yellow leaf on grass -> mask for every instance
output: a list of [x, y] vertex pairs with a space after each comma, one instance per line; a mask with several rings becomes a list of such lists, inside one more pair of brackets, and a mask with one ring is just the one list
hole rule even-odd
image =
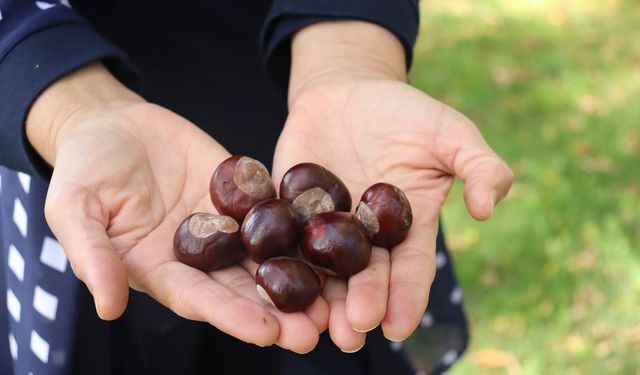
[[629, 340], [630, 342], [635, 343], [640, 343], [640, 324], [638, 324], [630, 329], [628, 334]]
[[496, 349], [480, 349], [472, 354], [471, 359], [474, 363], [480, 366], [485, 367], [492, 369], [502, 368], [506, 367], [510, 360], [511, 355], [504, 351]]
[[483, 367], [490, 369], [505, 369], [509, 375], [519, 375], [521, 372], [521, 367], [516, 357], [511, 352], [507, 352], [499, 349], [489, 348], [478, 350], [471, 354], [471, 361], [477, 365]]

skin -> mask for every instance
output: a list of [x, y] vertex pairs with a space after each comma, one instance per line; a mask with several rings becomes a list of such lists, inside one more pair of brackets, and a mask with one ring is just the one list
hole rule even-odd
[[46, 90], [34, 104], [27, 120], [27, 135], [33, 146], [54, 169], [45, 204], [45, 213], [48, 223], [64, 249], [75, 273], [93, 294], [97, 312], [102, 319], [111, 320], [121, 315], [127, 303], [129, 287], [145, 292], [181, 316], [189, 319], [208, 322], [223, 331], [244, 341], [263, 346], [275, 344], [297, 352], [307, 352], [316, 345], [319, 333], [326, 329], [329, 308], [321, 298], [305, 312], [285, 314], [265, 304], [255, 291], [255, 264], [247, 263], [207, 274], [182, 264], [175, 259], [172, 247], [173, 234], [182, 220], [193, 212], [215, 212], [208, 193], [209, 179], [216, 165], [230, 156], [226, 150], [194, 125], [174, 113], [145, 101], [126, 89], [99, 64], [92, 64], [64, 78]]
[[406, 193], [414, 211], [414, 222], [406, 240], [391, 251], [375, 248], [368, 268], [350, 278], [348, 282], [330, 277], [324, 290], [324, 296], [330, 307], [329, 331], [334, 343], [344, 351], [356, 351], [364, 345], [366, 331], [380, 325], [386, 337], [393, 340], [404, 340], [415, 330], [427, 305], [429, 289], [435, 275], [435, 241], [437, 233], [439, 213], [456, 175], [465, 183], [464, 196], [470, 214], [480, 221], [490, 217], [497, 202], [507, 194], [513, 179], [512, 171], [489, 147], [473, 123], [457, 111], [417, 90], [406, 83], [404, 51], [397, 39], [386, 30], [371, 24], [356, 22], [338, 22], [330, 24], [318, 24], [304, 29], [295, 36], [292, 47], [292, 69], [289, 96], [289, 116], [275, 151], [273, 176], [277, 183], [289, 166], [302, 162], [315, 162], [331, 170], [345, 182], [355, 203], [370, 185], [382, 181], [396, 185]]
[[390, 252], [375, 248], [368, 268], [346, 281], [329, 278], [322, 297], [303, 312], [286, 314], [264, 304], [255, 290], [256, 263], [251, 262], [206, 274], [177, 262], [171, 247], [174, 230], [184, 218], [195, 211], [215, 212], [207, 194], [211, 170], [230, 155], [215, 140], [175, 113], [149, 103], [121, 85], [99, 62], [71, 73], [46, 89], [31, 107], [26, 123], [27, 137], [34, 149], [54, 168], [45, 206], [46, 220], [64, 248], [74, 272], [93, 294], [98, 315], [108, 321], [121, 315], [127, 303], [128, 287], [143, 291], [184, 318], [207, 322], [243, 341], [263, 346], [274, 344], [299, 353], [309, 352], [317, 345], [319, 333], [328, 328], [335, 345], [350, 353], [364, 345], [365, 332], [380, 324], [387, 338], [405, 339], [417, 326], [428, 299], [428, 291], [435, 272], [435, 241], [439, 211], [455, 176], [465, 181], [465, 198], [471, 215], [483, 221], [491, 215], [494, 205], [507, 194], [513, 178], [508, 166], [493, 153], [472, 122], [454, 110], [405, 84], [404, 50], [395, 37], [382, 28], [362, 22], [329, 22], [310, 25], [294, 35], [289, 103], [290, 114], [275, 152], [273, 176], [277, 187], [285, 171], [296, 163], [310, 161], [323, 165], [342, 178], [357, 202], [361, 193], [374, 182], [385, 181], [404, 189], [413, 207], [414, 224], [407, 240]]

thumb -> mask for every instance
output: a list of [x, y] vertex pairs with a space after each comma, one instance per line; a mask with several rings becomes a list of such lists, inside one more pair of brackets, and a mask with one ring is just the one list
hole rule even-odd
[[85, 189], [76, 187], [71, 189], [59, 186], [52, 180], [45, 205], [45, 215], [50, 228], [61, 244], [68, 258], [75, 275], [86, 284], [93, 297], [98, 315], [105, 320], [112, 320], [117, 318], [123, 313], [128, 301], [128, 279], [123, 264], [106, 232], [106, 227], [108, 223], [108, 215], [104, 212], [101, 204], [95, 195]]
[[467, 208], [470, 214], [477, 220], [486, 220], [490, 218], [497, 203], [507, 195], [513, 182], [513, 173], [506, 163], [494, 154], [492, 155], [485, 152], [484, 154], [480, 153], [474, 156], [469, 156], [467, 160], [463, 162], [460, 173], [456, 172], [464, 183], [464, 197]]
[[464, 199], [469, 212], [476, 220], [486, 220], [490, 218], [497, 203], [507, 195], [513, 182], [514, 176], [510, 168], [491, 148], [486, 142], [474, 124], [460, 113], [451, 110], [448, 117], [453, 126], [446, 127], [454, 132], [450, 138], [456, 141], [448, 142], [453, 158], [446, 158], [449, 162], [447, 168], [464, 182]]

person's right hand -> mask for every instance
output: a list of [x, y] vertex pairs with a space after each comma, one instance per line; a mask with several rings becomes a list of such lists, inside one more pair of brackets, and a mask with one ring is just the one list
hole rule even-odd
[[[265, 304], [257, 294], [254, 281], [255, 264], [251, 262], [206, 274], [176, 261], [172, 248], [172, 238], [179, 223], [192, 212], [215, 212], [208, 193], [209, 180], [214, 168], [230, 154], [205, 133], [183, 118], [161, 107], [146, 102], [122, 86], [98, 63], [71, 74], [45, 91], [33, 106], [27, 121], [27, 135], [33, 146], [54, 168], [45, 207], [47, 221], [66, 252], [74, 272], [87, 286], [94, 297], [97, 312], [104, 319], [116, 319], [123, 311], [128, 301], [128, 287], [145, 292], [181, 316], [193, 320], [204, 321], [241, 340], [263, 346], [274, 343], [296, 352], [306, 352], [315, 347], [320, 332], [326, 329], [329, 308], [321, 297], [304, 313], [284, 314]], [[83, 95], [92, 95], [97, 90], [107, 94], [102, 98], [79, 105], [68, 99], [75, 97], [82, 102]]]

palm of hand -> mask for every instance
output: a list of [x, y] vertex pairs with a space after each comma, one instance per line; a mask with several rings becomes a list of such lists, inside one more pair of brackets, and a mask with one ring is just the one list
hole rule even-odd
[[349, 279], [348, 287], [338, 280], [331, 280], [324, 292], [331, 309], [329, 329], [334, 342], [346, 351], [364, 344], [364, 332], [380, 323], [387, 338], [404, 339], [415, 329], [426, 306], [429, 288], [434, 276], [435, 241], [439, 212], [456, 174], [467, 180], [467, 187], [477, 186], [465, 193], [470, 211], [476, 218], [487, 219], [493, 207], [491, 192], [494, 182], [483, 182], [470, 171], [474, 169], [500, 168], [499, 194], [507, 194], [509, 169], [493, 154], [470, 121], [454, 110], [403, 83], [378, 80], [364, 80], [359, 82], [312, 88], [292, 102], [290, 116], [279, 140], [274, 159], [274, 180], [279, 181], [288, 168], [300, 162], [314, 162], [326, 167], [340, 177], [350, 189], [355, 206], [364, 190], [374, 183], [382, 181], [394, 184], [404, 190], [412, 205], [414, 222], [408, 238], [390, 253], [375, 248], [369, 268]]
[[317, 94], [308, 102], [299, 101], [295, 103], [279, 142], [274, 161], [274, 179], [279, 180], [289, 166], [302, 160], [315, 162], [327, 167], [334, 172], [350, 187], [355, 204], [366, 188], [379, 181], [386, 181], [397, 184], [409, 195], [414, 197], [412, 204], [423, 204], [421, 197], [428, 199], [432, 207], [432, 219], [437, 218], [437, 212], [452, 182], [450, 173], [439, 159], [453, 156], [440, 154], [436, 148], [443, 127], [451, 126], [443, 115], [455, 115], [451, 109], [405, 84], [397, 82], [366, 82], [341, 89], [341, 95], [332, 90], [330, 95]]
[[[208, 193], [209, 179], [214, 168], [229, 156], [228, 152], [207, 135], [177, 115], [154, 105], [142, 103], [76, 118], [73, 132], [61, 143], [47, 199], [46, 212], [49, 223], [65, 249], [75, 272], [89, 287], [94, 295], [99, 312], [106, 318], [113, 318], [120, 314], [126, 304], [128, 283], [133, 288], [144, 291], [183, 317], [209, 322], [218, 328], [243, 340], [266, 346], [274, 342], [296, 351], [306, 351], [315, 345], [319, 331], [326, 323], [326, 310], [321, 301], [309, 308], [309, 314], [284, 314], [265, 306], [256, 293], [253, 275], [256, 265], [251, 262], [206, 274], [177, 262], [173, 254], [172, 239], [176, 228], [185, 217], [196, 211], [215, 212]], [[70, 222], [77, 223], [81, 229], [73, 227]]]

